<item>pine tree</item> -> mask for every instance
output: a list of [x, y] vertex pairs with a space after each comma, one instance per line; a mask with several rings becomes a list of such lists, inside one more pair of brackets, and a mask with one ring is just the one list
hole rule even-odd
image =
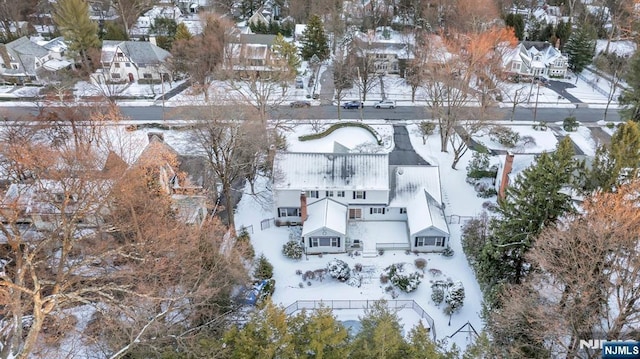
[[90, 65], [88, 54], [89, 50], [100, 48], [100, 41], [98, 35], [98, 24], [90, 19], [88, 4], [85, 0], [59, 0], [53, 6], [53, 20], [62, 35], [69, 44], [69, 50], [74, 53], [79, 55], [86, 66]]
[[484, 291], [486, 301], [489, 307], [499, 304], [495, 302], [495, 295], [504, 283], [519, 284], [531, 269], [526, 260], [525, 255], [543, 228], [552, 224], [562, 215], [572, 210], [571, 199], [567, 194], [561, 193], [563, 187], [570, 185], [576, 164], [573, 158], [574, 152], [571, 140], [567, 136], [558, 145], [553, 154], [544, 153], [539, 156], [535, 164], [526, 169], [515, 179], [514, 184], [507, 189], [505, 199], [499, 202], [499, 212], [501, 217], [490, 222], [490, 238], [483, 248], [477, 263], [479, 281]]
[[293, 44], [285, 40], [284, 36], [282, 34], [278, 34], [272, 45], [272, 52], [276, 58], [283, 61], [286, 65], [288, 71], [295, 76], [297, 74], [297, 70], [300, 65], [301, 61], [298, 55], [297, 51], [297, 47]]
[[327, 43], [327, 39], [321, 19], [318, 15], [312, 15], [309, 20], [307, 26], [303, 32], [301, 40], [302, 46], [301, 55], [304, 60], [308, 60], [315, 55], [321, 60], [326, 60], [329, 56], [329, 48]]
[[190, 32], [186, 25], [183, 23], [179, 23], [176, 28], [174, 39], [174, 41], [185, 40], [190, 40], [193, 36]]
[[294, 317], [290, 322], [290, 331], [294, 333], [295, 351], [299, 358], [311, 357], [319, 359], [326, 358], [346, 358], [348, 353], [349, 345], [349, 338], [347, 329], [339, 322], [338, 323], [330, 308], [321, 307], [308, 314], [304, 311]]
[[254, 358], [289, 358], [294, 357], [293, 335], [289, 329], [288, 322], [288, 317], [283, 308], [278, 307], [268, 301], [262, 310], [252, 313], [249, 320], [242, 328], [234, 327], [227, 331], [224, 336], [225, 345], [230, 348], [230, 357], [247, 359]]
[[257, 260], [255, 270], [253, 276], [258, 280], [269, 279], [273, 277], [273, 266], [267, 259], [263, 254]]
[[402, 326], [396, 313], [390, 310], [387, 306], [386, 301], [376, 301], [370, 309], [366, 310], [364, 317], [360, 318], [362, 329], [356, 336], [351, 344], [351, 351], [349, 358], [359, 359], [382, 358], [404, 358], [404, 354], [407, 349], [407, 344], [402, 335]]
[[577, 30], [572, 33], [565, 45], [564, 49], [568, 57], [570, 67], [573, 72], [578, 74], [582, 72], [584, 68], [592, 62], [595, 52], [595, 36], [593, 30], [587, 26], [580, 26]]
[[463, 284], [459, 281], [453, 283], [448, 289], [445, 299], [446, 306], [445, 313], [449, 315], [449, 325], [451, 318], [452, 314], [460, 310], [464, 304], [465, 292]]
[[514, 14], [510, 13], [505, 16], [505, 22], [506, 26], [513, 27], [515, 35], [519, 40], [524, 40], [524, 33], [525, 25], [523, 16], [520, 14]]
[[408, 336], [408, 352], [406, 358], [411, 359], [436, 359], [445, 358], [442, 354], [438, 352], [436, 344], [431, 339], [429, 328], [425, 328], [421, 323], [412, 328]]
[[636, 52], [629, 61], [629, 69], [626, 74], [625, 79], [628, 86], [623, 91], [620, 99], [620, 103], [625, 106], [621, 112], [623, 118], [634, 121], [640, 122], [640, 51], [636, 51]]
[[622, 183], [637, 176], [640, 165], [640, 129], [637, 123], [630, 121], [621, 125], [613, 135], [609, 146], [602, 146], [598, 148], [590, 169], [583, 168], [582, 179], [582, 191], [586, 194], [591, 194], [593, 191], [600, 190], [607, 192], [613, 191]]

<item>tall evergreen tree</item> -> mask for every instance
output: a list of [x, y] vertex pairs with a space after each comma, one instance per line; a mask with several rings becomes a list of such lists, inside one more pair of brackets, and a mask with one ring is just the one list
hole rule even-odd
[[321, 19], [318, 15], [312, 15], [309, 20], [307, 26], [303, 32], [301, 40], [302, 46], [301, 53], [303, 60], [309, 60], [314, 54], [321, 60], [326, 60], [329, 56], [329, 49], [327, 39]]
[[156, 41], [158, 46], [166, 50], [170, 50], [174, 41], [177, 29], [177, 24], [174, 19], [164, 18], [160, 17], [160, 18], [155, 19], [153, 23], [150, 28], [150, 33], [156, 36]]
[[282, 34], [278, 34], [272, 45], [272, 52], [278, 59], [283, 61], [287, 68], [290, 73], [295, 76], [300, 65], [301, 61], [299, 56], [297, 52], [297, 47], [293, 43], [287, 42]]
[[582, 167], [581, 189], [585, 194], [589, 194], [597, 190], [601, 190], [607, 192], [613, 191], [622, 183], [637, 176], [640, 165], [640, 128], [636, 122], [630, 121], [621, 125], [613, 135], [609, 146], [603, 146], [599, 147], [590, 168]]
[[329, 358], [345, 358], [348, 356], [349, 344], [349, 337], [347, 329], [339, 322], [336, 319], [331, 309], [323, 307], [313, 311], [309, 314], [303, 311], [290, 320], [289, 330], [294, 334], [296, 357], [301, 358], [314, 358], [318, 359]]
[[230, 358], [290, 358], [294, 357], [294, 351], [293, 336], [288, 326], [288, 318], [283, 308], [278, 307], [268, 301], [262, 310], [254, 312], [250, 317], [249, 321], [242, 328], [234, 327], [225, 333], [224, 340], [226, 346], [230, 348]]
[[365, 311], [364, 317], [360, 318], [362, 329], [356, 336], [352, 343], [349, 358], [360, 359], [382, 358], [391, 359], [404, 359], [407, 351], [407, 345], [402, 335], [402, 326], [396, 313], [388, 308], [385, 301], [377, 301], [369, 310]]
[[621, 112], [624, 119], [640, 122], [640, 51], [637, 51], [632, 57], [629, 63], [629, 69], [624, 77], [628, 86], [624, 89], [620, 98], [620, 103], [625, 106]]
[[90, 50], [100, 48], [100, 41], [98, 35], [98, 24], [90, 19], [88, 4], [86, 0], [59, 0], [53, 6], [53, 21], [62, 35], [69, 43], [69, 49], [71, 52], [79, 55], [86, 66], [89, 66], [89, 58], [88, 54]]
[[505, 22], [506, 26], [513, 27], [515, 35], [518, 39], [522, 41], [524, 37], [525, 24], [523, 16], [520, 14], [516, 14], [510, 13], [505, 16]]
[[175, 36], [174, 37], [174, 41], [185, 40], [190, 40], [193, 36], [187, 27], [184, 23], [179, 23], [176, 28]]
[[535, 164], [524, 170], [507, 190], [505, 199], [499, 202], [500, 218], [493, 220], [490, 225], [490, 240], [485, 244], [478, 261], [478, 278], [486, 296], [488, 307], [495, 306], [495, 295], [502, 284], [519, 284], [531, 268], [524, 257], [543, 228], [555, 222], [558, 218], [572, 209], [571, 197], [560, 191], [571, 182], [576, 163], [573, 159], [574, 152], [571, 140], [567, 136], [558, 145], [553, 154], [544, 153], [539, 156]]
[[595, 35], [593, 29], [588, 26], [580, 26], [574, 31], [573, 31], [564, 47], [564, 49], [568, 57], [570, 68], [575, 73], [581, 73], [585, 67], [591, 63], [595, 54]]

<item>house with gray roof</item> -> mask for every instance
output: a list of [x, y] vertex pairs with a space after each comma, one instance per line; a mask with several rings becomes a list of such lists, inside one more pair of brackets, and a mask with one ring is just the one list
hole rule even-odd
[[514, 48], [504, 52], [503, 65], [506, 71], [516, 75], [527, 76], [544, 76], [562, 78], [566, 76], [568, 67], [568, 57], [562, 53], [548, 42], [537, 42], [523, 41]]
[[103, 43], [101, 56], [102, 72], [94, 77], [98, 82], [138, 82], [141, 80], [148, 83], [153, 82], [160, 82], [163, 78], [166, 82], [170, 77], [170, 71], [168, 70], [166, 61], [171, 55], [169, 52], [149, 42], [141, 41], [121, 41], [105, 40]]
[[361, 58], [365, 57], [373, 64], [372, 68], [378, 74], [397, 74], [404, 75], [403, 70], [406, 66], [406, 62], [414, 58], [414, 38], [412, 34], [399, 32], [387, 27], [374, 30], [370, 30], [366, 33], [358, 32], [353, 40], [356, 47], [355, 55]]
[[4, 80], [17, 83], [38, 82], [38, 74], [45, 70], [50, 70], [54, 71], [60, 68], [60, 66], [46, 66], [55, 59], [52, 51], [31, 41], [26, 37], [22, 37], [6, 44], [0, 44], [0, 74]]
[[307, 153], [277, 152], [274, 159], [273, 185], [275, 221], [277, 225], [302, 226], [302, 239], [307, 254], [337, 253], [361, 249], [363, 256], [376, 256], [380, 250], [407, 250], [423, 252], [435, 252], [444, 250], [449, 244], [449, 231], [442, 202], [439, 168], [435, 166], [389, 166], [388, 154], [341, 153]]

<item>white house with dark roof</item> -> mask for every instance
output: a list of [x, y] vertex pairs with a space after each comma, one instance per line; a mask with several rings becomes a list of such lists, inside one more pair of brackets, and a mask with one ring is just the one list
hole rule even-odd
[[358, 57], [367, 57], [372, 63], [376, 73], [383, 74], [402, 74], [403, 63], [414, 58], [413, 47], [414, 49], [414, 36], [410, 33], [401, 33], [388, 27], [386, 28], [379, 28], [366, 33], [358, 32], [353, 40], [356, 46], [356, 53]]
[[112, 82], [137, 82], [142, 79], [148, 82], [155, 81], [159, 82], [162, 79], [168, 80], [170, 72], [167, 67], [166, 61], [171, 55], [169, 52], [149, 42], [141, 41], [124, 41], [104, 40], [102, 48], [101, 57], [102, 71], [101, 76], [94, 75], [95, 81]]
[[353, 249], [361, 249], [364, 255], [376, 256], [379, 250], [408, 250], [424, 252], [441, 251], [448, 246], [449, 232], [442, 203], [439, 170], [437, 166], [389, 166], [388, 154], [336, 153], [307, 153], [277, 152], [274, 159], [273, 185], [275, 218], [278, 225], [301, 225], [303, 242], [307, 253], [338, 253]]

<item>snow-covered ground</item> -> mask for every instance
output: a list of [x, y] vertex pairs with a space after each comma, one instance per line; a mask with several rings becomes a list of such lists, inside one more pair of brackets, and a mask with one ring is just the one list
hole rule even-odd
[[[470, 151], [463, 157], [455, 170], [451, 168], [453, 154], [440, 152], [440, 143], [437, 134], [429, 137], [424, 146], [416, 124], [409, 123], [408, 128], [412, 144], [417, 153], [429, 162], [439, 166], [442, 183], [442, 192], [451, 233], [451, 247], [455, 253], [450, 259], [437, 254], [417, 254], [400, 251], [386, 251], [383, 255], [373, 258], [352, 257], [347, 254], [316, 255], [305, 257], [298, 261], [286, 258], [281, 253], [282, 245], [289, 240], [290, 230], [286, 227], [274, 227], [272, 221], [269, 228], [261, 229], [261, 222], [273, 218], [273, 211], [268, 181], [262, 177], [256, 187], [260, 189], [257, 196], [244, 195], [238, 206], [236, 221], [238, 227], [245, 226], [250, 228], [252, 242], [258, 255], [263, 253], [274, 266], [274, 278], [276, 282], [276, 290], [273, 297], [274, 302], [286, 307], [300, 300], [375, 300], [382, 299], [415, 300], [434, 320], [437, 339], [444, 339], [468, 322], [479, 332], [482, 328], [482, 321], [480, 316], [482, 295], [474, 274], [467, 261], [460, 242], [461, 228], [466, 220], [481, 213], [484, 202], [496, 200], [479, 198], [471, 185], [465, 182], [467, 165], [471, 155]], [[428, 260], [422, 281], [417, 290], [411, 293], [406, 293], [395, 290], [397, 298], [385, 289], [388, 285], [380, 282], [380, 275], [385, 268], [394, 263], [402, 263], [411, 268], [418, 257]], [[308, 133], [310, 125], [303, 125], [287, 136], [290, 150], [320, 152], [331, 150], [334, 140], [348, 146], [367, 139], [368, 133], [362, 133], [356, 128], [341, 129], [333, 133], [330, 138], [301, 142], [297, 141], [298, 136]], [[450, 325], [449, 318], [443, 311], [443, 305], [437, 306], [431, 300], [431, 281], [448, 278], [463, 283], [467, 295], [462, 310], [452, 316]], [[353, 287], [328, 277], [323, 280], [305, 279], [299, 273], [325, 268], [328, 262], [335, 258], [343, 260], [353, 269], [358, 263], [363, 266], [361, 287]], [[552, 130], [536, 131], [529, 125], [509, 126], [523, 136], [533, 136], [536, 140], [536, 145], [526, 149], [530, 153], [553, 150], [557, 142]], [[578, 131], [568, 134], [586, 153], [594, 144], [588, 128], [581, 126]], [[405, 333], [418, 322], [419, 315], [413, 310], [400, 310], [398, 314], [404, 325]], [[351, 310], [335, 310], [334, 313], [340, 321], [352, 321], [363, 315], [363, 311]], [[464, 332], [447, 340], [465, 348], [470, 340]], [[491, 148], [502, 148], [499, 144], [484, 142]], [[374, 122], [373, 127], [380, 131], [383, 126]]]

